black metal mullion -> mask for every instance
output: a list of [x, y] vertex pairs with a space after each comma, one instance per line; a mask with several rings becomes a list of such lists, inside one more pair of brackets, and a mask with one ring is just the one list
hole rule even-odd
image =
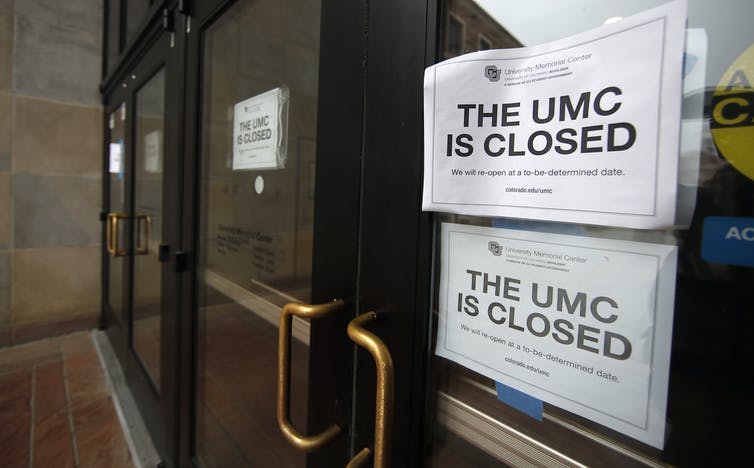
[[126, 314], [127, 334], [127, 341], [129, 349], [133, 350], [133, 321], [134, 313], [133, 309], [134, 281], [134, 271], [135, 261], [133, 253], [134, 249], [133, 221], [135, 204], [136, 154], [135, 148], [136, 130], [135, 120], [136, 110], [136, 94], [135, 89], [130, 89], [126, 103], [125, 136], [124, 167], [128, 168], [125, 181], [126, 201], [125, 211], [128, 216], [127, 221], [127, 229], [124, 230], [126, 239], [126, 247], [127, 255], [125, 259], [127, 266], [127, 274], [123, 276], [127, 279], [127, 287], [125, 296], [127, 300]]
[[120, 2], [119, 8], [120, 10], [119, 24], [118, 27], [119, 28], [118, 35], [118, 54], [119, 58], [123, 56], [124, 49], [126, 44], [127, 28], [127, 0], [115, 0]]

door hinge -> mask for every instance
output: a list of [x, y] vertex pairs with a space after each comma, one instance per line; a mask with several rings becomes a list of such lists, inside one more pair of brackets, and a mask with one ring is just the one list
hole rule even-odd
[[162, 25], [164, 30], [173, 33], [175, 30], [175, 15], [173, 11], [167, 8], [163, 9], [163, 18]]
[[188, 252], [182, 251], [176, 251], [175, 256], [175, 266], [176, 272], [184, 272], [189, 270], [189, 256]]
[[102, 210], [99, 214], [99, 218], [100, 222], [103, 222], [107, 220], [108, 214], [107, 212], [103, 211]]
[[177, 7], [177, 11], [182, 14], [186, 16], [190, 16], [190, 4], [189, 0], [179, 0]]

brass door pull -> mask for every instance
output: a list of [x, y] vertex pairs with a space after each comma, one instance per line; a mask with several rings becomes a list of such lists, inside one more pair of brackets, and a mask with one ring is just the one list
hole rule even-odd
[[[119, 227], [120, 220], [132, 219], [127, 213], [110, 213], [107, 215], [106, 228], [106, 248], [111, 257], [120, 257], [125, 256], [129, 253], [127, 248], [120, 248]], [[136, 244], [134, 253], [137, 255], [145, 255], [149, 253], [149, 240], [151, 229], [151, 217], [148, 215], [137, 215], [133, 217], [136, 221]], [[145, 233], [142, 237], [142, 229]]]
[[107, 215], [106, 228], [106, 248], [110, 256], [115, 257], [127, 256], [127, 249], [119, 247], [118, 224], [121, 219], [128, 219], [128, 215], [124, 213], [110, 213]]
[[[149, 254], [149, 240], [151, 232], [151, 227], [152, 221], [150, 215], [135, 215], [137, 227], [136, 225], [136, 238], [135, 255], [145, 255]], [[143, 237], [141, 236], [143, 225], [145, 233]]]
[[342, 300], [336, 300], [327, 304], [312, 305], [300, 303], [288, 303], [283, 307], [280, 319], [278, 358], [278, 384], [277, 415], [278, 423], [283, 434], [292, 445], [302, 451], [309, 452], [320, 448], [335, 438], [341, 432], [341, 428], [334, 424], [320, 433], [312, 436], [305, 436], [297, 432], [290, 421], [290, 385], [292, 317], [296, 316], [305, 319], [313, 319], [322, 317], [342, 308], [344, 304]]
[[[377, 313], [372, 311], [361, 315], [350, 321], [347, 328], [348, 335], [355, 343], [369, 351], [375, 360], [376, 370], [375, 432], [373, 459], [374, 459], [373, 468], [384, 468], [389, 466], [391, 443], [394, 393], [394, 367], [390, 353], [383, 341], [363, 327], [377, 318]], [[363, 466], [370, 458], [372, 451], [368, 448], [364, 448], [348, 463], [347, 468]]]

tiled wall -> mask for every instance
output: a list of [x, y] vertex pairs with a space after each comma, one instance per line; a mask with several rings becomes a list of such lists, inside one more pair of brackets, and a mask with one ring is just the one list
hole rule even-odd
[[100, 225], [98, 218], [101, 202], [102, 115], [98, 88], [101, 74], [102, 0], [0, 0], [0, 347], [95, 326], [98, 322], [100, 297]]

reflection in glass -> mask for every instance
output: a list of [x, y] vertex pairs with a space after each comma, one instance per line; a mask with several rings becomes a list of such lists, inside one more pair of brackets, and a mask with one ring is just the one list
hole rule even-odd
[[134, 258], [133, 317], [133, 333], [132, 344], [157, 389], [160, 389], [160, 351], [162, 274], [158, 254], [158, 247], [161, 242], [163, 169], [163, 144], [165, 105], [165, 72], [162, 68], [137, 93], [135, 154], [136, 158], [134, 214], [131, 220]]
[[[124, 102], [108, 116], [109, 135], [108, 158], [109, 213], [125, 213], [126, 209], [125, 202], [125, 182], [127, 165], [125, 159], [126, 155], [125, 148], [125, 124], [126, 106]], [[117, 324], [121, 326], [126, 323], [124, 297], [124, 269], [126, 265], [125, 257], [118, 257], [108, 256], [107, 260], [108, 266], [108, 300], [109, 306], [118, 320]], [[125, 247], [126, 236], [125, 235], [126, 223], [119, 223], [117, 235], [120, 240], [120, 248]]]
[[523, 44], [482, 7], [472, 0], [448, 0], [444, 2], [443, 39], [442, 60], [481, 50], [519, 47]]
[[[754, 353], [746, 331], [752, 327], [754, 302], [750, 287], [754, 279], [754, 269], [708, 262], [701, 255], [705, 219], [712, 216], [754, 217], [754, 184], [731, 166], [715, 146], [710, 129], [711, 96], [724, 73], [737, 56], [754, 43], [754, 32], [743, 23], [754, 15], [751, 3], [732, 9], [721, 9], [712, 2], [689, 1], [688, 28], [703, 28], [708, 38], [706, 88], [685, 89], [682, 114], [683, 133], [693, 125], [702, 134], [689, 135], [701, 140], [699, 175], [680, 172], [679, 200], [685, 191], [697, 202], [688, 228], [648, 231], [559, 223], [536, 223], [543, 229], [567, 230], [572, 235], [609, 238], [678, 245], [679, 253], [665, 448], [660, 451], [566, 411], [545, 403], [542, 423], [528, 417], [497, 401], [494, 382], [445, 359], [432, 358], [435, 411], [428, 422], [434, 436], [429, 464], [442, 467], [487, 466], [523, 463], [522, 452], [501, 436], [506, 427], [532, 439], [577, 462], [592, 466], [641, 466], [670, 464], [680, 466], [739, 465], [741, 450], [748, 442], [748, 433], [740, 423], [754, 415], [751, 393], [752, 377], [740, 369], [752, 369]], [[516, 0], [443, 0], [440, 60], [486, 48], [508, 48], [541, 44], [597, 27], [616, 17], [625, 17], [666, 2], [659, 0], [619, 0], [612, 2], [581, 0], [569, 2], [530, 0], [524, 7]], [[435, 223], [450, 222], [491, 226], [493, 218], [436, 214]], [[494, 224], [523, 224], [517, 220], [503, 220]], [[463, 24], [463, 37], [459, 40], [458, 24]]]
[[[197, 456], [208, 466], [296, 466], [304, 463], [304, 455], [291, 449], [278, 428], [276, 417], [277, 329], [281, 305], [293, 300], [309, 302], [311, 273], [318, 71], [320, 1], [263, 0], [236, 4], [204, 32], [203, 54], [201, 152], [201, 190], [198, 289], [199, 342], [195, 432]], [[233, 143], [234, 105], [281, 86], [290, 89], [286, 167], [263, 170], [233, 170]], [[295, 427], [305, 429], [308, 362], [308, 329], [295, 327], [292, 349], [292, 417]]]

